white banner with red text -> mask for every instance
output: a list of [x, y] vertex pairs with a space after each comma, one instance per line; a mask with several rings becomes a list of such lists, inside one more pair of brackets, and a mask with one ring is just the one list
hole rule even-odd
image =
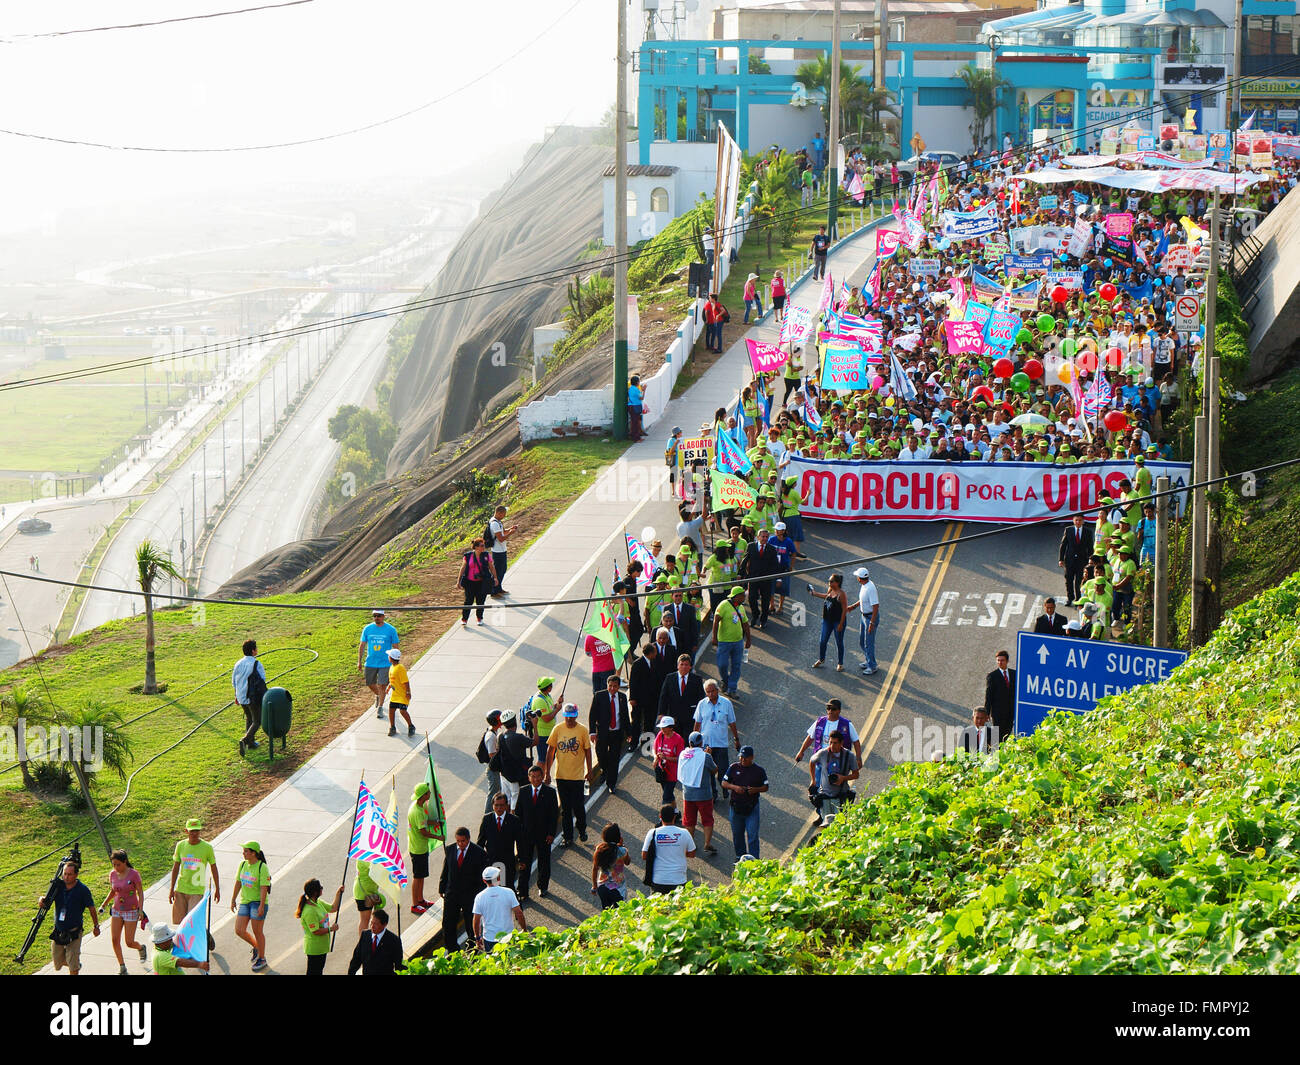
[[[1076, 511], [1095, 510], [1100, 499], [1107, 494], [1118, 503], [1122, 493], [1120, 481], [1134, 478], [1136, 468], [1131, 462], [1111, 461], [1065, 465], [1020, 461], [985, 462], [820, 460], [793, 458], [786, 472], [799, 478], [803, 517], [838, 521], [897, 520], [920, 521], [951, 520], [994, 523], [1025, 523], [1056, 517], [1065, 522]], [[1166, 475], [1175, 490], [1190, 482], [1191, 464], [1159, 460], [1145, 463], [1154, 480]], [[1176, 496], [1180, 515], [1187, 500], [1185, 491]]]

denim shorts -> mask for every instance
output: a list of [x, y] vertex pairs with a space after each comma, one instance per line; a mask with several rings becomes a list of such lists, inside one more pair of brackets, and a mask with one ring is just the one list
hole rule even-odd
[[[259, 911], [262, 904], [258, 901], [252, 902], [240, 902], [237, 911], [237, 916], [250, 918], [254, 920], [264, 920], [265, 914], [259, 916]], [[269, 900], [267, 906], [267, 913], [269, 913]]]

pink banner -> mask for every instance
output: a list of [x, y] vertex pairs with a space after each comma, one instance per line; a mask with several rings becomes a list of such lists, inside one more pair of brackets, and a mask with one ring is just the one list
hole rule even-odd
[[1125, 213], [1107, 215], [1104, 221], [1104, 229], [1108, 237], [1117, 238], [1130, 237], [1133, 231], [1134, 221], [1132, 214]]
[[779, 346], [763, 343], [747, 338], [746, 342], [750, 360], [754, 373], [758, 374], [775, 372], [784, 366], [790, 355]]
[[946, 337], [947, 349], [949, 355], [979, 354], [983, 348], [982, 328], [974, 322], [964, 321], [945, 321], [943, 324]]
[[950, 302], [954, 313], [958, 315], [964, 315], [968, 297], [968, 293], [964, 281], [958, 278], [951, 278], [948, 284], [953, 295]]
[[819, 312], [827, 310], [831, 306], [834, 290], [833, 276], [828, 270], [825, 275], [823, 290], [820, 299], [818, 309]]
[[888, 259], [896, 253], [903, 236], [900, 231], [880, 229], [876, 230], [876, 260]]

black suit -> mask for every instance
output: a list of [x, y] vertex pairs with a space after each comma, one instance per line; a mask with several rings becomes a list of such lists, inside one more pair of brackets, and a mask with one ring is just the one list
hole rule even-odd
[[695, 709], [705, 697], [702, 678], [693, 671], [686, 676], [685, 695], [681, 693], [680, 675], [675, 671], [664, 679], [660, 694], [658, 708], [659, 716], [670, 716], [674, 718], [676, 731], [687, 737], [693, 727], [691, 723]]
[[505, 865], [504, 885], [514, 891], [517, 865], [523, 829], [519, 819], [507, 810], [500, 830], [498, 826], [495, 812], [484, 815], [478, 832], [477, 845], [485, 850], [488, 864], [499, 862]]
[[1040, 634], [1066, 636], [1067, 622], [1065, 617], [1057, 610], [1052, 615], [1042, 614], [1035, 620], [1034, 634]]
[[678, 632], [679, 653], [688, 653], [693, 657], [700, 638], [700, 625], [697, 611], [693, 605], [684, 602], [679, 606], [670, 602], [665, 605], [669, 611]]
[[[963, 730], [962, 741], [962, 749], [969, 754], [979, 754], [979, 739], [978, 734], [980, 730], [972, 724]], [[992, 752], [994, 748], [992, 730], [987, 723], [983, 728], [984, 734], [984, 752]]]
[[[750, 544], [741, 565], [741, 577], [758, 578], [773, 576], [780, 572], [779, 554], [769, 541], [765, 548], [757, 542]], [[773, 580], [752, 580], [748, 586], [751, 615], [759, 629], [765, 628], [768, 619], [773, 591]]]
[[395, 932], [386, 929], [380, 938], [377, 949], [374, 945], [374, 934], [368, 930], [362, 933], [354, 950], [347, 971], [349, 976], [354, 975], [359, 969], [363, 975], [395, 975], [395, 970], [405, 969], [403, 952], [400, 938]]
[[471, 842], [461, 864], [457, 862], [458, 846], [454, 843], [444, 849], [444, 861], [439, 880], [439, 893], [444, 899], [443, 918], [444, 949], [449, 953], [458, 949], [457, 928], [462, 919], [467, 932], [472, 939], [473, 919], [472, 909], [474, 900], [483, 887], [482, 874], [489, 863], [485, 850]]
[[1064, 566], [1067, 602], [1074, 603], [1080, 599], [1080, 586], [1084, 569], [1093, 552], [1094, 542], [1094, 528], [1086, 523], [1077, 533], [1072, 525], [1063, 531], [1059, 549], [1059, 560]]
[[995, 669], [986, 676], [986, 687], [984, 701], [984, 709], [991, 717], [994, 725], [998, 730], [999, 742], [1014, 734], [1014, 721], [1016, 673], [1014, 669], [1007, 669], [1007, 680], [1003, 679], [1001, 670]]
[[519, 857], [523, 867], [520, 873], [518, 895], [520, 899], [527, 899], [532, 863], [535, 856], [538, 867], [537, 880], [539, 889], [544, 892], [549, 886], [551, 867], [551, 843], [556, 833], [559, 815], [558, 795], [553, 787], [542, 785], [534, 799], [532, 785], [525, 785], [519, 793], [514, 812], [520, 823], [521, 836], [519, 846]]
[[[617, 785], [619, 760], [632, 729], [627, 693], [620, 691], [616, 693], [616, 708], [611, 708], [610, 694], [607, 690], [594, 696], [589, 715], [588, 730], [593, 738], [599, 764], [604, 773], [605, 783], [612, 793]], [[617, 727], [613, 724], [617, 713]]]
[[629, 702], [637, 704], [631, 707], [632, 725], [631, 741], [635, 743], [644, 733], [654, 733], [654, 724], [662, 678], [656, 667], [660, 657], [657, 652], [653, 661], [645, 656], [638, 659], [631, 667], [629, 689]]

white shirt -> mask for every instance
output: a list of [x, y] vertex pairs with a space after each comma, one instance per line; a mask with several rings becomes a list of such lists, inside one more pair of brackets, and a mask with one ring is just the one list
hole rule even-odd
[[727, 697], [719, 696], [716, 704], [711, 703], [707, 697], [698, 703], [693, 715], [694, 722], [698, 724], [705, 744], [710, 747], [719, 747], [726, 749], [728, 745], [729, 731], [728, 726], [735, 723], [736, 719], [733, 705]]
[[869, 619], [875, 607], [879, 604], [878, 593], [873, 581], [868, 580], [860, 586], [859, 595], [859, 606], [863, 619]]
[[476, 896], [473, 905], [473, 914], [482, 916], [482, 935], [487, 942], [496, 942], [510, 932], [514, 926], [513, 910], [520, 905], [514, 892], [508, 888], [497, 885], [487, 887]]
[[492, 542], [490, 546], [491, 551], [502, 553], [507, 552], [507, 541], [501, 537], [504, 531], [503, 523], [494, 517], [489, 521], [489, 528], [492, 534]]
[[651, 829], [644, 839], [642, 850], [648, 851], [653, 840], [655, 847], [653, 872], [655, 884], [668, 886], [680, 885], [686, 882], [688, 869], [687, 858], [695, 850], [692, 835], [678, 826], [659, 826]]

